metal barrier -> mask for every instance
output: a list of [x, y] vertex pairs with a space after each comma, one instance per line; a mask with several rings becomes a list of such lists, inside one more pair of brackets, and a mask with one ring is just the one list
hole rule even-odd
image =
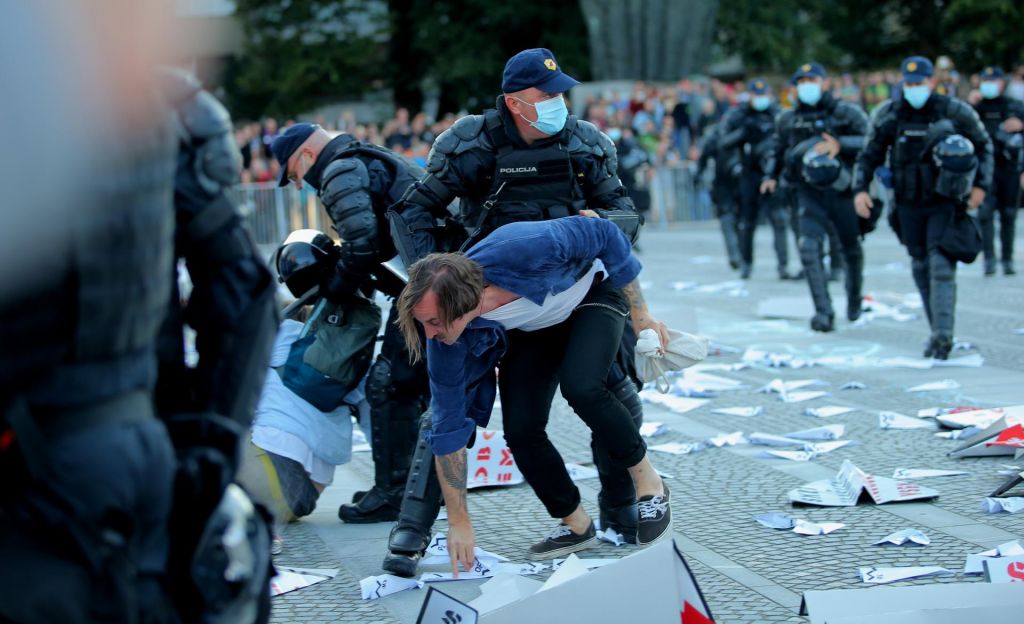
[[[307, 228], [316, 229], [331, 234], [332, 223], [313, 191], [307, 188], [297, 189], [292, 185], [280, 188], [274, 182], [239, 184], [230, 191], [248, 222], [255, 241], [262, 246], [276, 248], [292, 230]], [[706, 183], [695, 178], [695, 170], [691, 163], [657, 167], [648, 185], [651, 196], [651, 211], [647, 218], [648, 226], [665, 227], [672, 223], [713, 219], [711, 204]]]

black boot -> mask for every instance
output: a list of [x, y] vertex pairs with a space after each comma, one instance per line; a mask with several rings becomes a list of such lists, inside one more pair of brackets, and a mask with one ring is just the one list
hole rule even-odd
[[862, 291], [863, 273], [863, 254], [861, 249], [857, 249], [847, 254], [846, 259], [846, 277], [847, 305], [847, 317], [850, 322], [856, 321], [861, 316], [863, 297]]
[[805, 237], [800, 244], [801, 259], [806, 275], [813, 303], [816, 311], [810, 322], [811, 329], [822, 332], [831, 332], [834, 328], [834, 315], [824, 269], [821, 258], [821, 245], [819, 241], [809, 237]]
[[956, 298], [955, 263], [938, 251], [934, 251], [928, 257], [931, 282], [932, 339], [930, 344], [931, 356], [936, 359], [947, 359], [953, 344], [953, 338]]
[[[602, 530], [610, 528], [621, 534], [626, 542], [631, 544], [636, 543], [636, 535], [638, 524], [638, 513], [635, 490], [632, 478], [627, 469], [615, 464], [604, 450], [595, 443], [592, 438], [591, 445], [594, 461], [601, 483], [601, 491], [598, 497]], [[634, 425], [638, 432], [643, 420], [642, 403], [637, 393], [636, 386], [628, 377], [609, 388], [616, 398], [629, 412]]]
[[769, 213], [769, 218], [773, 229], [774, 241], [774, 247], [777, 259], [778, 273], [780, 280], [785, 280], [792, 279], [787, 269], [789, 257], [788, 234], [785, 211], [777, 208], [773, 207]]
[[996, 274], [996, 269], [997, 265], [996, 258], [987, 256], [984, 259], [984, 276], [992, 276]]
[[1003, 260], [1002, 265], [1003, 263], [1003, 271], [1004, 275], [1015, 275], [1016, 273], [1013, 261], [1011, 260]]
[[[401, 509], [398, 520], [389, 537], [388, 552], [381, 566], [386, 572], [404, 577], [414, 577], [418, 564], [431, 540], [431, 529], [440, 510], [442, 494], [434, 465], [434, 456], [428, 443], [421, 437], [417, 444], [401, 504]], [[432, 421], [429, 412], [422, 417], [421, 432], [429, 430]]]
[[1016, 273], [1013, 262], [1016, 212], [1017, 208], [1006, 207], [1001, 214], [1000, 225], [1001, 249], [1003, 269], [1004, 275], [1015, 275]]
[[753, 239], [756, 227], [756, 221], [752, 222], [745, 219], [740, 219], [738, 225], [739, 249], [741, 260], [740, 277], [743, 279], [749, 279], [752, 271], [753, 255]]
[[927, 258], [912, 258], [912, 276], [919, 293], [930, 328], [932, 323], [930, 288], [930, 278], [928, 262]]
[[742, 257], [740, 251], [739, 235], [737, 229], [737, 219], [735, 213], [731, 212], [724, 212], [719, 219], [728, 259], [729, 266], [733, 269], [739, 269], [742, 264]]

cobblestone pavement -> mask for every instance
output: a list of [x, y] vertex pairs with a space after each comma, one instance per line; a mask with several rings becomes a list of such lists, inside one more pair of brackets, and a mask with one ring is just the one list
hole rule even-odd
[[[699, 409], [681, 415], [647, 404], [644, 419], [665, 422], [671, 430], [656, 442], [691, 441], [730, 431], [781, 433], [831, 423], [846, 424], [846, 438], [860, 442], [804, 463], [762, 458], [763, 447], [710, 448], [692, 455], [651, 454], [657, 467], [672, 476], [674, 526], [678, 546], [687, 558], [719, 623], [807, 621], [797, 614], [801, 593], [809, 589], [862, 588], [856, 568], [867, 565], [940, 565], [960, 571], [967, 555], [1024, 535], [1024, 514], [984, 514], [979, 501], [1003, 481], [996, 471], [1008, 458], [949, 459], [945, 453], [955, 444], [923, 430], [880, 430], [876, 419], [879, 409], [914, 415], [919, 408], [962, 405], [996, 406], [1023, 403], [1024, 336], [1011, 331], [1024, 325], [1024, 277], [982, 277], [979, 264], [960, 267], [957, 337], [973, 344], [986, 360], [982, 368], [913, 369], [755, 368], [715, 373], [746, 384], [745, 389], [723, 393]], [[676, 230], [645, 232], [641, 257], [645, 267], [641, 277], [653, 313], [673, 327], [703, 332], [725, 346], [797, 353], [918, 357], [928, 333], [925, 320], [877, 320], [857, 326], [838, 319], [836, 333], [812, 334], [805, 320], [765, 320], [756, 315], [758, 303], [770, 297], [808, 298], [805, 282], [778, 282], [768, 229], [758, 231], [756, 269], [741, 292], [698, 293], [672, 288], [671, 283], [686, 280], [709, 284], [735, 279], [726, 265], [716, 224], [703, 223]], [[287, 527], [281, 565], [342, 568], [336, 579], [274, 599], [274, 622], [414, 622], [425, 592], [412, 590], [374, 601], [360, 600], [358, 579], [379, 573], [390, 525], [347, 526], [337, 521], [336, 506], [372, 481], [369, 453], [358, 453], [352, 463], [341, 468], [313, 516]], [[785, 492], [808, 481], [831, 477], [847, 458], [868, 472], [889, 477], [896, 467], [969, 470], [970, 475], [917, 481], [941, 492], [936, 502], [838, 508], [793, 508]], [[524, 562], [526, 548], [554, 525], [526, 485], [471, 493], [470, 506], [479, 546]], [[907, 258], [885, 226], [866, 241], [867, 270], [865, 291], [892, 303], [914, 292]], [[550, 434], [567, 461], [589, 461], [589, 433], [559, 397], [551, 419]], [[809, 537], [760, 527], [751, 516], [766, 511], [782, 511], [811, 520], [845, 522], [847, 527], [829, 535]], [[829, 397], [791, 405], [756, 390], [772, 379], [822, 379]], [[933, 539], [928, 547], [879, 547], [870, 544], [901, 528], [920, 528]], [[824, 420], [803, 415], [805, 407], [842, 404], [858, 411]], [[445, 584], [444, 591], [466, 601], [479, 595], [480, 580]], [[913, 384], [955, 378], [961, 388], [935, 392], [905, 392]], [[756, 418], [711, 414], [715, 407], [763, 406]], [[588, 557], [625, 556], [636, 548], [604, 544], [584, 554]], [[596, 514], [597, 480], [579, 482], [587, 510]], [[979, 581], [960, 576], [914, 581], [902, 584]], [[839, 390], [839, 386], [854, 379], [868, 385], [864, 390]], [[716, 364], [739, 361], [739, 353], [708, 358]], [[841, 284], [832, 284], [833, 296], [839, 299]]]

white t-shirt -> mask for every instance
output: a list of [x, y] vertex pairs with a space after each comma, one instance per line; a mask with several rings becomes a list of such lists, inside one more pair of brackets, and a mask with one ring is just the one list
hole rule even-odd
[[534, 331], [556, 325], [566, 320], [587, 294], [592, 286], [596, 275], [606, 273], [603, 263], [599, 260], [595, 260], [590, 270], [570, 288], [558, 294], [548, 294], [541, 306], [525, 298], [519, 298], [482, 315], [486, 319], [498, 322], [507, 330], [518, 329], [525, 331]]

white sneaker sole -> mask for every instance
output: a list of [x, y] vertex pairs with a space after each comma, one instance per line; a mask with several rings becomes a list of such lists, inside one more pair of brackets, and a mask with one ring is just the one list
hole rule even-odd
[[529, 553], [530, 560], [543, 560], [559, 558], [569, 554], [593, 547], [598, 541], [596, 536], [583, 542], [558, 549], [542, 552], [544, 553]]

